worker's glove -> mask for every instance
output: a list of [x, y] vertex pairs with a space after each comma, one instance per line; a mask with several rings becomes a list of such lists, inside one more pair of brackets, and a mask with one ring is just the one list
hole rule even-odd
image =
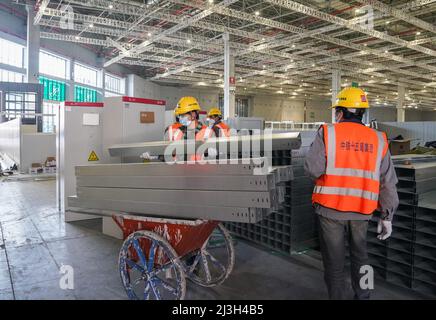
[[216, 149], [214, 148], [209, 148], [207, 149], [208, 159], [216, 159], [217, 155], [218, 154]]
[[392, 221], [390, 221], [384, 220], [380, 218], [378, 221], [377, 231], [378, 235], [377, 238], [380, 240], [385, 240], [391, 236], [392, 232]]
[[147, 152], [143, 153], [141, 156], [140, 154], [140, 158], [144, 159], [145, 160], [156, 160], [160, 157], [156, 156], [153, 156], [151, 155]]

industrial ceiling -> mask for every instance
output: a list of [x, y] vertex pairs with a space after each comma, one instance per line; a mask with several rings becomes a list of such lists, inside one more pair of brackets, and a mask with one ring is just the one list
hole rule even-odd
[[[119, 1], [99, 0], [45, 0], [37, 2], [38, 13], [33, 23], [41, 25], [41, 38], [73, 42], [96, 46], [105, 57], [105, 66], [115, 63], [140, 66], [142, 75], [156, 82], [211, 87], [223, 87], [223, 34], [228, 33], [230, 37], [230, 47], [235, 59], [237, 93], [242, 95], [261, 92], [287, 95], [291, 98], [319, 98], [328, 99], [331, 95], [332, 71], [341, 69], [343, 86], [356, 82], [368, 92], [372, 103], [380, 105], [395, 105], [399, 84], [406, 87], [406, 106], [433, 110], [436, 106], [436, 29], [435, 22], [436, 0], [407, 1], [393, 0], [389, 1], [363, 0], [350, 1], [324, 0], [299, 1], [277, 0], [190, 0]], [[373, 28], [368, 27], [368, 23], [373, 23]]]

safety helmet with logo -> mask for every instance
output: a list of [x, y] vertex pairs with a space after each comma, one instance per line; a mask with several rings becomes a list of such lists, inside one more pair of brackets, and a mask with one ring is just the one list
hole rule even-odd
[[356, 111], [352, 109], [356, 109], [365, 109], [369, 108], [366, 92], [361, 89], [353, 86], [354, 87], [348, 87], [341, 90], [337, 96], [336, 102], [332, 106], [331, 108], [336, 108], [340, 107], [352, 110], [349, 111], [353, 112]]
[[219, 108], [211, 108], [208, 113], [208, 117], [216, 116], [221, 117], [222, 117], [222, 113]]
[[197, 111], [197, 112], [201, 110], [200, 106], [196, 98], [188, 96], [184, 97], [182, 97], [179, 101], [174, 111], [176, 116], [179, 116], [188, 113], [192, 111]]

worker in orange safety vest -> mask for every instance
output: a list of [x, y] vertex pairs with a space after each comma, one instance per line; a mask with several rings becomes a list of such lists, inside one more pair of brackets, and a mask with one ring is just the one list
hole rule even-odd
[[[180, 99], [174, 111], [176, 118], [176, 122], [168, 127], [165, 131], [165, 139], [169, 141], [176, 141], [189, 138], [189, 132], [195, 133], [195, 140], [202, 141], [215, 136], [214, 131], [199, 121], [199, 113], [201, 110], [200, 106], [196, 98], [187, 96]], [[195, 155], [189, 160], [200, 160], [203, 155]]]
[[222, 117], [222, 112], [217, 108], [211, 108], [208, 113], [208, 116], [207, 121], [209, 126], [214, 132], [216, 137], [229, 137], [230, 135], [230, 128], [227, 124], [222, 121], [223, 115]]
[[392, 234], [392, 218], [399, 204], [396, 187], [397, 179], [388, 148], [388, 142], [385, 134], [368, 127], [361, 122], [364, 114], [369, 107], [366, 93], [359, 87], [344, 88], [338, 95], [336, 102], [332, 107], [335, 111], [336, 123], [321, 126], [314, 141], [306, 154], [305, 165], [306, 172], [315, 182], [312, 198], [312, 202], [319, 219], [319, 234], [324, 267], [324, 277], [330, 299], [348, 299], [344, 272], [345, 256], [345, 238], [349, 241], [352, 286], [355, 299], [369, 299], [370, 287], [362, 286], [363, 267], [368, 266], [368, 257], [366, 249], [366, 239], [369, 220], [376, 209], [380, 212], [377, 228], [378, 239], [385, 240]]

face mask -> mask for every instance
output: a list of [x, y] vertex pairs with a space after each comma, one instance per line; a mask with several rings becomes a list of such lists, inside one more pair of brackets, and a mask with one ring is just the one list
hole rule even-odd
[[183, 116], [185, 117], [179, 117], [179, 123], [186, 127], [187, 127], [192, 123], [192, 119], [191, 121], [188, 116]]

